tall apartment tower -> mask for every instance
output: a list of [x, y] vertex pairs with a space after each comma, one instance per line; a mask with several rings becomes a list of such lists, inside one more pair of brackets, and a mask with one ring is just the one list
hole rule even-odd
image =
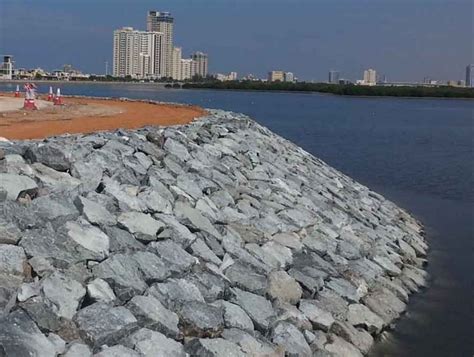
[[114, 32], [113, 59], [113, 75], [117, 77], [124, 77], [129, 75], [136, 78], [159, 77], [160, 75], [155, 65], [155, 57], [163, 41], [163, 34], [158, 32], [150, 32], [134, 30], [132, 27], [125, 27]]
[[207, 77], [208, 73], [208, 55], [202, 52], [196, 52], [191, 55], [191, 59], [195, 61], [196, 75], [197, 75], [204, 78]]
[[173, 80], [182, 80], [181, 64], [182, 56], [182, 48], [178, 47], [174, 47], [173, 49], [172, 62], [172, 72], [171, 76]]
[[372, 69], [369, 69], [364, 71], [364, 76], [363, 80], [365, 85], [376, 85], [377, 81], [376, 76], [376, 71]]
[[339, 72], [334, 70], [330, 70], [329, 73], [328, 78], [328, 82], [331, 84], [338, 84], [339, 82], [340, 73]]
[[466, 76], [465, 83], [466, 87], [474, 88], [474, 64], [469, 64], [466, 68]]
[[154, 65], [159, 67], [159, 72], [163, 74], [164, 77], [171, 77], [172, 75], [173, 40], [174, 28], [174, 19], [169, 12], [149, 11], [147, 17], [147, 32], [158, 32], [163, 33], [163, 40], [162, 49], [157, 54], [155, 58], [156, 64]]

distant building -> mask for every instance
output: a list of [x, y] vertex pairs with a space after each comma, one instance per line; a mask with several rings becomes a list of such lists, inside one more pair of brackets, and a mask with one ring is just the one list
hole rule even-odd
[[474, 64], [469, 64], [466, 68], [466, 80], [465, 78], [466, 87], [474, 88]]
[[134, 30], [132, 27], [125, 27], [114, 32], [113, 59], [113, 76], [120, 77], [131, 76], [135, 78], [143, 78], [150, 77], [159, 78], [165, 76], [164, 69], [156, 59], [160, 56], [163, 50], [162, 46], [163, 40], [163, 34], [159, 32], [151, 32]]
[[178, 47], [174, 47], [173, 49], [172, 60], [172, 71], [171, 76], [173, 80], [182, 80], [181, 64], [182, 56], [182, 48]]
[[228, 74], [223, 74], [219, 73], [215, 75], [215, 78], [220, 81], [235, 81], [238, 79], [238, 75], [237, 72], [231, 72]]
[[376, 85], [377, 83], [377, 76], [376, 71], [372, 69], [369, 69], [364, 71], [363, 84], [366, 85]]
[[337, 84], [339, 83], [340, 75], [339, 71], [331, 70], [330, 69], [328, 76], [328, 82], [332, 84]]
[[190, 59], [181, 59], [181, 80], [184, 80], [191, 79], [195, 76], [196, 72], [196, 63], [194, 60]]
[[8, 55], [4, 55], [6, 56], [3, 56], [3, 61], [0, 67], [0, 79], [11, 80], [13, 76], [13, 65], [12, 56]]
[[208, 55], [202, 52], [196, 52], [191, 55], [191, 59], [193, 59], [196, 63], [196, 75], [197, 75], [204, 78], [207, 77], [208, 73]]
[[157, 52], [154, 59], [155, 61], [155, 67], [159, 67], [164, 77], [172, 77], [172, 59], [173, 53], [174, 19], [169, 12], [149, 11], [147, 17], [147, 32], [159, 32], [163, 34], [161, 50]]
[[268, 81], [270, 82], [274, 82], [278, 81], [283, 82], [285, 81], [285, 72], [283, 71], [270, 71], [268, 74]]
[[295, 82], [295, 77], [293, 73], [291, 72], [285, 72], [284, 79], [285, 82]]
[[463, 80], [459, 80], [458, 82], [458, 86], [461, 87], [466, 87], [466, 82]]

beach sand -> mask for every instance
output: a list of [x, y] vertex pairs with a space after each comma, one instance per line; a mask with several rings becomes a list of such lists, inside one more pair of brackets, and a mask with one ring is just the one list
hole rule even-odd
[[196, 118], [207, 114], [203, 109], [195, 106], [183, 106], [167, 104], [156, 104], [141, 102], [83, 98], [63, 97], [64, 106], [54, 106], [49, 102], [38, 100], [37, 105], [40, 110], [32, 111], [22, 110], [23, 98], [1, 95], [0, 100], [0, 136], [10, 140], [19, 139], [39, 139], [68, 133], [73, 134], [112, 130], [120, 128], [131, 129], [154, 125], [163, 126], [186, 124]]

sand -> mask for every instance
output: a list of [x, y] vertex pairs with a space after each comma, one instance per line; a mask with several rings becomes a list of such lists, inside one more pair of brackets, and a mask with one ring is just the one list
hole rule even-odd
[[22, 111], [23, 99], [4, 96], [0, 96], [0, 136], [10, 140], [19, 139], [39, 139], [68, 133], [73, 134], [113, 130], [118, 128], [131, 129], [154, 125], [165, 126], [189, 123], [196, 118], [205, 115], [205, 111], [201, 108], [193, 106], [182, 106], [166, 104], [156, 104], [115, 100], [75, 98], [63, 97], [64, 106], [54, 106], [46, 101], [37, 101], [38, 111]]

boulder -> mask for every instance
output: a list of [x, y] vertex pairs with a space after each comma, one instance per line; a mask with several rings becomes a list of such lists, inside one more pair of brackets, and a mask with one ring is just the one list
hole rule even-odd
[[69, 345], [65, 353], [64, 352], [64, 357], [92, 357], [92, 352], [90, 348], [90, 347], [85, 344], [77, 342], [73, 342], [73, 343]]
[[107, 303], [115, 301], [116, 297], [112, 289], [106, 281], [99, 278], [97, 278], [87, 284], [87, 294], [90, 299], [95, 302], [100, 302]]
[[197, 301], [189, 301], [179, 309], [180, 325], [185, 336], [204, 337], [216, 337], [220, 335], [224, 327], [223, 309]]
[[270, 274], [269, 279], [269, 283], [267, 292], [269, 296], [273, 299], [279, 300], [293, 304], [297, 304], [301, 297], [303, 292], [301, 287], [296, 280], [289, 275], [286, 271], [275, 271]]
[[123, 307], [113, 307], [103, 303], [95, 303], [78, 311], [74, 319], [78, 327], [82, 338], [96, 348], [105, 345], [114, 345], [123, 338], [129, 335], [138, 328], [137, 320], [129, 310]]
[[157, 239], [157, 234], [166, 227], [162, 223], [155, 220], [149, 215], [137, 212], [126, 212], [121, 214], [118, 218], [118, 225], [126, 230], [132, 234], [139, 240], [145, 242], [153, 241]]
[[11, 200], [15, 200], [27, 193], [31, 197], [36, 196], [38, 191], [38, 187], [35, 181], [30, 178], [26, 176], [14, 174], [4, 173], [0, 173], [0, 191], [6, 192], [6, 198]]
[[308, 320], [312, 322], [314, 329], [320, 329], [324, 331], [329, 331], [332, 325], [335, 321], [331, 313], [320, 308], [314, 304], [310, 301], [306, 300], [302, 300], [300, 303], [299, 308], [308, 319]]
[[268, 330], [271, 324], [276, 317], [271, 302], [264, 297], [235, 288], [231, 289], [232, 297], [230, 301], [240, 306], [249, 316], [252, 320], [255, 326], [255, 328], [264, 333]]
[[84, 197], [78, 196], [74, 202], [79, 210], [84, 216], [91, 224], [100, 226], [103, 225], [108, 226], [115, 225], [117, 222], [115, 216], [110, 213], [106, 208], [99, 204], [91, 200]]
[[65, 226], [67, 233], [71, 240], [72, 240], [86, 250], [91, 254], [91, 259], [98, 260], [100, 261], [106, 258], [109, 254], [109, 237], [99, 229], [91, 225], [84, 222], [68, 222]]
[[181, 273], [190, 269], [198, 260], [188, 253], [177, 244], [170, 240], [165, 240], [163, 241], [153, 242], [148, 245], [149, 250], [157, 255], [167, 264], [170, 271], [178, 273]]
[[303, 357], [308, 356], [306, 357], [312, 356], [312, 352], [310, 347], [307, 342], [303, 334], [293, 325], [289, 323], [285, 322], [279, 322], [273, 330], [272, 335], [272, 342], [283, 347], [286, 353], [290, 355], [301, 356]]
[[256, 272], [250, 267], [239, 262], [237, 262], [225, 270], [225, 276], [229, 279], [233, 286], [261, 295], [265, 294], [268, 288], [268, 281], [266, 277]]
[[347, 319], [348, 323], [356, 327], [361, 326], [368, 330], [369, 333], [379, 333], [385, 325], [383, 320], [377, 315], [364, 305], [360, 304], [351, 304], [348, 308], [348, 312]]
[[38, 162], [58, 171], [66, 171], [70, 169], [71, 163], [71, 153], [68, 148], [63, 145], [49, 142], [51, 143], [42, 143], [35, 145], [29, 147], [25, 154], [26, 159], [33, 163]]
[[187, 356], [182, 345], [175, 341], [158, 332], [143, 328], [128, 337], [125, 343], [128, 347], [133, 347], [142, 357], [185, 357]]
[[187, 352], [192, 356], [219, 357], [223, 356], [230, 357], [244, 357], [245, 355], [241, 349], [235, 344], [229, 341], [225, 340], [221, 338], [209, 339], [194, 339], [187, 343], [185, 347]]
[[234, 328], [250, 332], [250, 333], [254, 331], [254, 326], [252, 321], [248, 315], [242, 308], [237, 305], [224, 300], [220, 300], [213, 303], [213, 305], [223, 308], [224, 314], [224, 323], [226, 328]]
[[0, 274], [11, 274], [17, 276], [23, 276], [27, 274], [28, 268], [26, 257], [24, 250], [20, 247], [8, 244], [0, 244]]
[[102, 348], [100, 352], [95, 354], [94, 353], [94, 357], [141, 357], [139, 353], [131, 349], [121, 345], [114, 345], [116, 346]]

